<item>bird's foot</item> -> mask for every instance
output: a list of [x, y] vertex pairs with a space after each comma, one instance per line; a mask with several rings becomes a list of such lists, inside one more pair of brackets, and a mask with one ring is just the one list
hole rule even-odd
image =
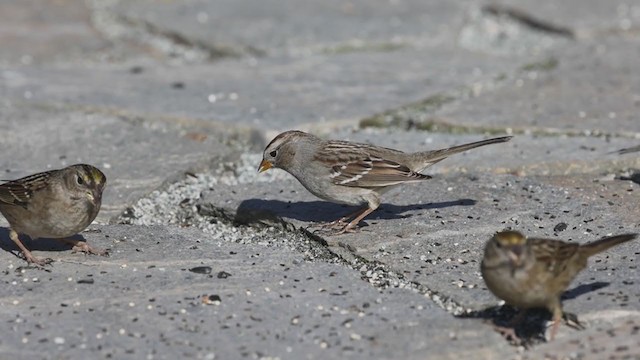
[[109, 250], [107, 249], [96, 249], [91, 247], [85, 242], [78, 242], [72, 246], [72, 253], [76, 253], [79, 252], [92, 255], [107, 256], [109, 256]]
[[312, 232], [317, 233], [329, 235], [338, 235], [346, 233], [354, 233], [358, 231], [357, 226], [354, 224], [345, 222], [344, 217], [335, 221], [327, 223], [319, 224], [314, 226], [310, 226], [307, 228], [318, 228]]
[[522, 343], [522, 339], [517, 335], [514, 327], [506, 326], [500, 326], [494, 325], [494, 329], [504, 337], [505, 339], [518, 344]]
[[53, 259], [49, 258], [38, 258], [32, 255], [31, 252], [23, 252], [22, 254], [25, 260], [28, 264], [33, 265], [38, 268], [43, 268], [47, 265], [49, 265], [53, 263]]
[[345, 222], [347, 219], [343, 217], [334, 221], [314, 224], [308, 226], [307, 228], [312, 229], [316, 228], [319, 230], [330, 230], [341, 229], [348, 224]]
[[583, 323], [579, 321], [577, 315], [576, 315], [572, 313], [564, 312], [562, 318], [567, 326], [579, 330], [583, 330], [587, 327]]
[[358, 230], [357, 225], [351, 223], [347, 223], [342, 229], [337, 229], [337, 230], [334, 234], [334, 235], [338, 235], [348, 233], [354, 233], [358, 232]]

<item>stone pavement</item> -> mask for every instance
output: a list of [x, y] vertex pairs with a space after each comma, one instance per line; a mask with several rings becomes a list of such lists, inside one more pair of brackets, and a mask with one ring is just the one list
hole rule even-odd
[[[326, 358], [435, 359], [640, 358], [639, 241], [631, 242], [594, 257], [564, 295], [564, 310], [577, 314], [587, 328], [579, 331], [563, 324], [555, 341], [544, 341], [547, 313], [534, 311], [520, 331], [529, 336], [525, 347], [513, 345], [492, 330], [492, 321], [506, 322], [514, 313], [488, 292], [478, 270], [484, 243], [496, 231], [513, 228], [531, 235], [585, 242], [610, 234], [640, 231], [640, 153], [619, 155], [614, 151], [640, 144], [640, 1], [438, 1], [434, 0], [296, 1], [26, 0], [0, 3], [0, 82], [1, 178], [8, 179], [84, 161], [100, 167], [109, 177], [103, 207], [96, 223], [80, 235], [94, 246], [111, 249], [110, 258], [79, 255], [51, 240], [25, 241], [35, 254], [57, 260], [44, 271], [25, 266], [9, 239], [5, 221], [0, 229], [1, 325], [0, 358], [39, 359], [129, 358], [134, 359]], [[310, 225], [348, 212], [352, 209], [318, 200], [283, 170], [256, 174], [264, 145], [278, 132], [296, 128], [326, 137], [374, 143], [409, 151], [445, 147], [503, 134], [516, 135], [512, 141], [453, 156], [425, 171], [435, 178], [386, 193], [381, 206], [354, 235], [326, 236], [305, 230]]]

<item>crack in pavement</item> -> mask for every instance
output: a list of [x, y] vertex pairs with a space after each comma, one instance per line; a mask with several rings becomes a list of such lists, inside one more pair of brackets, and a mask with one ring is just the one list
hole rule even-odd
[[199, 174], [170, 185], [166, 190], [154, 192], [131, 207], [117, 219], [120, 224], [147, 225], [159, 225], [183, 227], [195, 227], [209, 234], [215, 234], [223, 240], [244, 244], [251, 243], [269, 247], [284, 246], [304, 255], [306, 261], [314, 262], [319, 261], [343, 265], [359, 273], [362, 280], [379, 289], [396, 288], [419, 293], [453, 316], [463, 316], [471, 311], [447, 296], [431, 289], [426, 285], [406, 279], [405, 276], [391, 269], [389, 265], [376, 260], [372, 261], [358, 255], [344, 246], [331, 246], [326, 239], [295, 225], [275, 215], [268, 217], [239, 213], [235, 210], [210, 204], [204, 206], [195, 204], [202, 191], [213, 188], [216, 184], [248, 180], [239, 178], [233, 179], [212, 176], [208, 174]]
[[228, 45], [220, 45], [216, 46], [188, 38], [176, 32], [160, 29], [148, 22], [119, 15], [115, 13], [112, 9], [119, 4], [121, 0], [88, 0], [87, 5], [91, 13], [91, 21], [94, 28], [106, 38], [114, 42], [125, 40], [131, 41], [148, 46], [159, 51], [172, 60], [180, 62], [193, 63], [209, 62], [226, 58], [237, 58], [245, 55], [256, 56], [262, 56], [264, 51], [246, 46], [239, 48]]
[[554, 24], [549, 21], [537, 18], [530, 14], [517, 8], [499, 4], [490, 4], [483, 6], [482, 10], [486, 13], [498, 16], [505, 16], [510, 18], [533, 30], [544, 32], [554, 35], [571, 39], [575, 39], [575, 34], [573, 30], [567, 27]]

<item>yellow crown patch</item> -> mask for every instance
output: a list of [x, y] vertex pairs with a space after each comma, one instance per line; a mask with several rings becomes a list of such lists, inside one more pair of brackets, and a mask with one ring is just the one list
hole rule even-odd
[[526, 239], [524, 235], [517, 231], [513, 231], [509, 230], [510, 231], [505, 231], [499, 232], [494, 235], [497, 241], [504, 245], [519, 245], [525, 243]]

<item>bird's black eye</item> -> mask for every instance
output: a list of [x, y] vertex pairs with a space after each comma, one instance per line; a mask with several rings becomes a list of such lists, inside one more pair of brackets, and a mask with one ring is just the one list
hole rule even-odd
[[277, 151], [275, 150], [271, 152], [268, 154], [272, 157], [276, 157], [277, 153]]
[[84, 183], [84, 179], [80, 176], [76, 176], [76, 181], [78, 185], [83, 185]]

